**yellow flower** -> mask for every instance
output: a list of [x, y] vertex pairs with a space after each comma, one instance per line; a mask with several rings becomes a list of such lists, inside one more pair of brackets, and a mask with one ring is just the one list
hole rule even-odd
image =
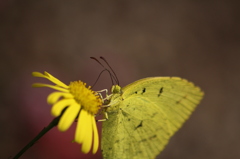
[[94, 154], [98, 151], [99, 141], [98, 132], [96, 124], [95, 116], [100, 108], [102, 104], [102, 100], [97, 92], [92, 91], [90, 86], [86, 88], [86, 84], [81, 81], [77, 81], [71, 82], [68, 86], [50, 74], [46, 72], [42, 73], [38, 72], [34, 72], [31, 74], [35, 77], [39, 77], [46, 78], [57, 85], [52, 85], [39, 83], [33, 84], [33, 87], [49, 87], [58, 90], [50, 94], [47, 99], [47, 102], [52, 105], [51, 114], [56, 117], [60, 115], [63, 111], [63, 114], [59, 121], [58, 126], [59, 131], [66, 131], [77, 118], [77, 122], [78, 121], [76, 130], [75, 135], [74, 141], [82, 145], [82, 152], [87, 153], [89, 152], [93, 143], [93, 149], [92, 153]]

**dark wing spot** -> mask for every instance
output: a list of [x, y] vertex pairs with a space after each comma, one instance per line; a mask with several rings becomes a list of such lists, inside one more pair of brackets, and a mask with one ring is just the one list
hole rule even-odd
[[179, 104], [182, 100], [182, 99], [186, 99], [187, 97], [187, 95], [186, 95], [181, 99], [177, 101], [176, 100], [176, 104]]
[[162, 94], [163, 90], [163, 88], [162, 86], [159, 90], [158, 97]]
[[154, 136], [150, 136], [149, 139], [151, 140], [157, 137], [156, 135], [152, 135]]
[[132, 119], [128, 118], [128, 122], [129, 121]]
[[161, 87], [159, 91], [159, 93], [162, 93], [163, 91], [163, 87]]
[[144, 94], [146, 92], [146, 88], [143, 88], [142, 93], [140, 94]]
[[142, 151], [138, 151], [135, 153], [139, 154], [142, 154]]
[[137, 94], [137, 91], [134, 93]]
[[142, 125], [143, 121], [141, 121], [138, 126], [135, 127], [135, 130], [141, 127], [142, 127]]
[[152, 118], [159, 113], [156, 112], [152, 114], [151, 117]]
[[139, 142], [146, 142], [148, 140], [144, 138], [145, 139], [143, 139]]

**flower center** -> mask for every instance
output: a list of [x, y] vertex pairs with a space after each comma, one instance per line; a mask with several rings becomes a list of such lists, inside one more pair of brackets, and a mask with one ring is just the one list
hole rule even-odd
[[84, 109], [92, 114], [97, 114], [98, 110], [99, 110], [101, 105], [102, 105], [102, 101], [100, 97], [97, 93], [92, 90], [91, 91], [91, 86], [86, 87], [86, 83], [84, 83], [81, 81], [73, 81], [75, 82], [70, 82], [69, 88], [70, 92], [74, 97], [77, 103], [79, 103], [83, 109]]

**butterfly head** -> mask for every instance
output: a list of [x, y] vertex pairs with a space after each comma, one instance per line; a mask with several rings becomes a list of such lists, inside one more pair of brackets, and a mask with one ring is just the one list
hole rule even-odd
[[118, 85], [113, 85], [111, 89], [112, 94], [122, 94], [122, 88]]

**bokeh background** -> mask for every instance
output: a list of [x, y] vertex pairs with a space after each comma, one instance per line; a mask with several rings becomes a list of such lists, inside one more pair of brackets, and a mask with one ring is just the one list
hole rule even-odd
[[[0, 159], [10, 159], [41, 130], [53, 119], [50, 113], [50, 107], [46, 102], [46, 97], [52, 90], [45, 88], [32, 88], [31, 84], [35, 82], [45, 82], [47, 81], [30, 76], [32, 71], [47, 71], [66, 83], [75, 80], [82, 80], [90, 85], [94, 83], [103, 68], [88, 57], [93, 56], [97, 57], [104, 56], [112, 66], [119, 78], [122, 87], [140, 78], [155, 76], [179, 76], [193, 82], [204, 90], [206, 96], [191, 117], [175, 136], [171, 139], [165, 150], [157, 157], [161, 159], [201, 159], [205, 158], [218, 159], [235, 159], [240, 158], [240, 106], [239, 102], [240, 90], [240, 55], [239, 20], [240, 16], [239, 1], [230, 0], [216, 1], [212, 0], [206, 1], [176, 0], [170, 1], [118, 0], [112, 1], [82, 0], [60, 1], [34, 0], [0, 0], [0, 70], [1, 74], [0, 83]], [[83, 155], [80, 151], [80, 145], [71, 142], [75, 129], [73, 125], [69, 131], [62, 133], [55, 128], [41, 139], [20, 158], [25, 159], [55, 159], [102, 158], [100, 149], [96, 155]], [[108, 74], [104, 73], [93, 90], [98, 90], [111, 87], [111, 81]]]

